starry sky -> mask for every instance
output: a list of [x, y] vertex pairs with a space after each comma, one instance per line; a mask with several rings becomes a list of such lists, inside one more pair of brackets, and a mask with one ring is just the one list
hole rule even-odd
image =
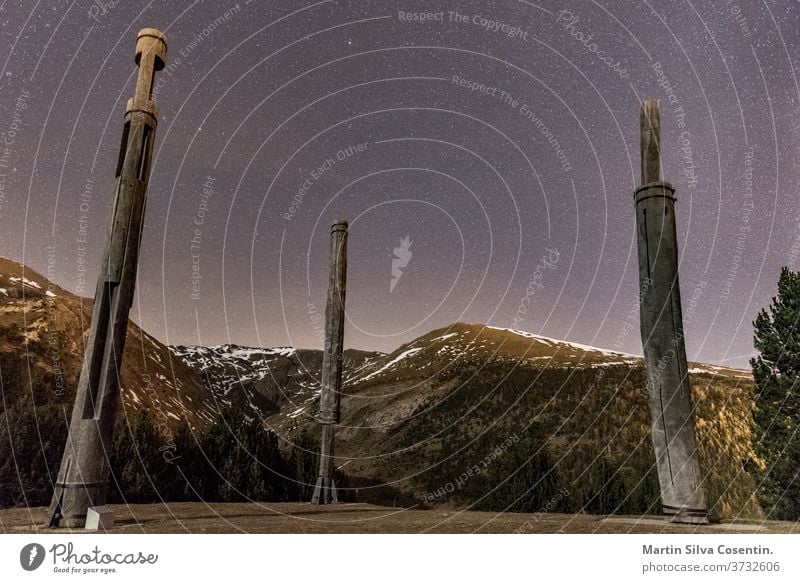
[[800, 268], [800, 85], [799, 81], [800, 9], [796, 1], [523, 1], [161, 1], [1, 1], [0, 135], [0, 255], [23, 262], [79, 295], [92, 296], [109, 213], [124, 107], [135, 85], [134, 45], [138, 29], [153, 26], [168, 36], [168, 67], [157, 75], [155, 95], [160, 111], [133, 320], [167, 343], [322, 347], [329, 225], [341, 217], [350, 220], [346, 345], [386, 352], [432, 329], [458, 321], [479, 322], [640, 354], [633, 192], [639, 181], [639, 102], [648, 97], [661, 99], [663, 176], [675, 186], [685, 329], [689, 359], [745, 367], [752, 352], [752, 319], [772, 298], [781, 266]]

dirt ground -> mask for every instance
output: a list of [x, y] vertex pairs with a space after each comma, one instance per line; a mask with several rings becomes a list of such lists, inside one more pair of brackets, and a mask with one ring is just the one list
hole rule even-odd
[[[527, 514], [479, 512], [452, 510], [421, 510], [381, 507], [368, 504], [343, 504], [328, 506], [313, 506], [307, 503], [186, 503], [137, 505], [114, 505], [115, 525], [111, 533], [516, 533], [800, 533], [800, 523], [782, 522], [729, 522], [704, 526], [673, 525], [658, 517], [640, 517], [552, 514]], [[17, 508], [0, 510], [0, 531], [7, 533], [41, 532], [67, 532], [45, 528], [47, 508]]]

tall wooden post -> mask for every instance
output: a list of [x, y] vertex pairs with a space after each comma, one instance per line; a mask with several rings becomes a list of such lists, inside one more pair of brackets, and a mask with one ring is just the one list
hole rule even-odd
[[85, 523], [88, 508], [104, 505], [108, 481], [108, 459], [111, 449], [119, 390], [122, 358], [136, 278], [140, 242], [145, 213], [147, 184], [149, 180], [158, 109], [152, 98], [155, 72], [164, 69], [167, 49], [164, 35], [156, 29], [145, 28], [139, 32], [136, 44], [135, 61], [139, 68], [135, 94], [127, 103], [122, 139], [116, 171], [115, 191], [111, 223], [96, 290], [90, 333], [73, 410], [69, 432], [50, 508], [50, 526], [82, 527]]
[[325, 316], [326, 320], [325, 333], [325, 351], [323, 357], [319, 416], [318, 421], [321, 425], [321, 442], [319, 472], [311, 503], [320, 504], [338, 503], [338, 498], [334, 480], [334, 437], [335, 425], [340, 423], [343, 352], [345, 313], [348, 222], [340, 219], [331, 227], [330, 250], [330, 268], [328, 294]]
[[674, 204], [674, 187], [661, 180], [660, 155], [660, 118], [658, 101], [646, 100], [641, 109], [641, 186], [635, 192], [640, 283], [640, 313], [641, 335], [648, 378], [649, 400], [652, 418], [652, 438], [655, 451], [664, 514], [671, 516], [673, 522], [704, 524], [708, 522], [708, 512], [696, 448], [692, 397], [687, 368], [678, 273], [678, 251]]

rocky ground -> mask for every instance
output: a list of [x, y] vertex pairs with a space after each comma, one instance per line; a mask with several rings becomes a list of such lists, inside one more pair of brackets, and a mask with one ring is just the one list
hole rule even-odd
[[[800, 533], [800, 523], [768, 521], [752, 521], [726, 522], [701, 527], [671, 524], [657, 517], [605, 516], [578, 514], [525, 514], [460, 511], [456, 510], [420, 510], [384, 507], [366, 504], [345, 504], [323, 507], [302, 503], [214, 503], [208, 504], [192, 502], [166, 504], [114, 506], [115, 524], [112, 533], [516, 533], [715, 533]], [[43, 526], [46, 521], [47, 508], [0, 510], [0, 530], [5, 533], [64, 533]]]

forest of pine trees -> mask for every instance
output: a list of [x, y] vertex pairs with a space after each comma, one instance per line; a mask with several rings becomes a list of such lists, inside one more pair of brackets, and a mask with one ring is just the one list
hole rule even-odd
[[[110, 503], [150, 503], [176, 501], [308, 501], [316, 479], [317, 438], [304, 432], [296, 436], [293, 443], [280, 447], [278, 437], [239, 408], [224, 412], [205, 433], [193, 433], [185, 423], [168, 439], [161, 435], [149, 415], [143, 411], [135, 412], [118, 421], [111, 456], [111, 473], [108, 499]], [[0, 440], [0, 507], [23, 506], [48, 506], [67, 435], [68, 417], [60, 405], [33, 406], [29, 401], [22, 401], [0, 414], [0, 426], [7, 432]]]

